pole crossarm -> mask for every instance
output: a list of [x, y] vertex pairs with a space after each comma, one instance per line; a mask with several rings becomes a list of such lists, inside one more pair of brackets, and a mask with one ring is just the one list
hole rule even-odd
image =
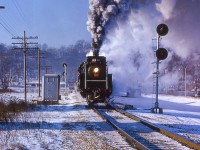
[[52, 69], [52, 66], [41, 66], [42, 69], [47, 69], [45, 68]]
[[[37, 58], [39, 57], [37, 56], [32, 56], [32, 58]], [[41, 56], [39, 58], [46, 58], [48, 57]]]
[[[36, 47], [32, 47], [34, 48], [26, 48], [25, 50], [32, 50], [33, 49], [34, 50], [39, 48]], [[25, 49], [23, 48], [12, 48], [12, 50], [23, 50]]]
[[[26, 44], [38, 44], [38, 42], [33, 42], [27, 43], [26, 41]], [[14, 44], [22, 44], [20, 45], [25, 44], [23, 42], [21, 43], [11, 43]]]
[[21, 37], [12, 37], [12, 39], [19, 39], [23, 40], [25, 38]]
[[33, 37], [34, 36], [27, 37], [21, 37], [17, 36], [19, 37], [12, 37], [12, 39], [22, 39], [23, 41], [24, 38], [27, 39], [38, 39], [38, 37], [37, 36]]
[[48, 69], [52, 69], [52, 66], [41, 66], [41, 70], [42, 69], [46, 71], [46, 75], [48, 71]]

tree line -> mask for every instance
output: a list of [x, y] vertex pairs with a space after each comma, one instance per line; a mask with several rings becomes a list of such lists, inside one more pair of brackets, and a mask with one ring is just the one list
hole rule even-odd
[[[64, 64], [62, 63], [67, 63], [67, 70], [68, 80], [72, 82], [76, 81], [77, 69], [81, 62], [85, 60], [86, 58], [86, 54], [90, 51], [91, 47], [91, 43], [83, 40], [78, 40], [75, 44], [67, 46], [63, 46], [59, 48], [53, 48], [47, 47], [49, 46], [45, 44], [41, 45], [38, 45], [41, 51], [41, 75], [44, 75], [46, 73], [54, 73], [58, 74], [62, 76], [64, 69], [62, 65]], [[0, 44], [0, 85], [2, 89], [6, 89], [14, 83], [20, 84], [23, 83], [23, 51], [13, 50], [12, 47], [4, 44]], [[36, 81], [38, 78], [38, 61], [37, 57], [38, 55], [38, 51], [36, 50], [27, 50], [27, 73], [26, 71], [28, 81]], [[48, 70], [42, 70], [43, 66], [45, 69], [45, 66], [51, 66], [48, 71], [49, 72], [45, 72]]]

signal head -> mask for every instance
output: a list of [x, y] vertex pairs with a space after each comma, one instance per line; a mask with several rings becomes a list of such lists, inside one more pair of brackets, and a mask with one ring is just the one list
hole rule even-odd
[[169, 30], [167, 25], [165, 24], [160, 24], [156, 27], [158, 28], [156, 29], [158, 34], [161, 36], [165, 36], [168, 32]]
[[65, 67], [66, 66], [67, 68], [67, 64], [65, 63], [63, 63], [63, 67]]
[[156, 56], [159, 60], [163, 60], [167, 58], [168, 54], [168, 51], [164, 48], [158, 48], [156, 52]]

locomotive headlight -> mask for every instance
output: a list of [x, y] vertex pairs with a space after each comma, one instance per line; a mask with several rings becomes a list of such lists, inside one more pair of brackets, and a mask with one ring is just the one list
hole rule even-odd
[[93, 70], [93, 75], [96, 79], [97, 78], [100, 76], [100, 71], [98, 67], [95, 67]]
[[93, 71], [94, 73], [98, 73], [99, 72], [99, 68], [97, 67], [95, 67]]
[[99, 78], [101, 75], [101, 67], [96, 65], [97, 66], [90, 66], [88, 69], [88, 73], [89, 77], [94, 78]]

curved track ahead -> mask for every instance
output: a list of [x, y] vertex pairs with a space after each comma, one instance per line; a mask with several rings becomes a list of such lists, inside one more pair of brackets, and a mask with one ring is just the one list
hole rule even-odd
[[103, 119], [110, 123], [113, 127], [117, 129], [121, 135], [125, 137], [128, 142], [135, 148], [140, 149], [167, 149], [165, 150], [172, 149], [177, 149], [181, 150], [186, 149], [200, 149], [200, 145], [198, 145], [175, 134], [169, 132], [153, 125], [146, 121], [130, 114], [120, 109], [116, 108], [113, 106], [109, 106], [109, 107], [102, 104], [95, 104], [91, 105], [91, 107], [94, 111], [98, 113]]

